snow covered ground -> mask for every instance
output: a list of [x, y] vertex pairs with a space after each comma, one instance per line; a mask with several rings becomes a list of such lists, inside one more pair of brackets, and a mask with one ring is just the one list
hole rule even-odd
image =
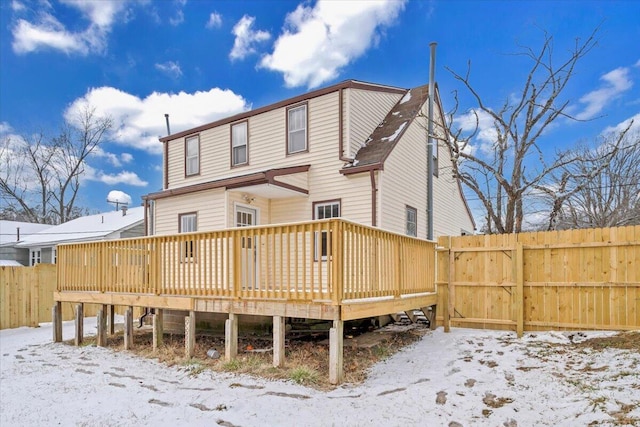
[[[291, 383], [206, 371], [194, 376], [186, 367], [170, 367], [126, 353], [90, 346], [79, 347], [51, 343], [51, 323], [35, 329], [25, 328], [0, 331], [1, 374], [0, 379], [0, 426], [126, 426], [143, 425], [166, 426], [199, 425], [246, 426], [508, 426], [640, 425], [640, 353], [607, 348], [602, 350], [574, 346], [569, 342], [613, 333], [527, 333], [522, 340], [507, 332], [454, 329], [447, 335], [440, 329], [429, 333], [417, 343], [373, 368], [368, 380], [362, 385], [344, 385], [326, 393]], [[64, 338], [73, 337], [73, 322], [64, 322]], [[86, 319], [85, 333], [95, 332], [95, 319]]]

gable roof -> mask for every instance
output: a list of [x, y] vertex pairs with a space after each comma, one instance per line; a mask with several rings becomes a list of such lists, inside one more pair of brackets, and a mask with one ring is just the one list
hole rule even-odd
[[[23, 240], [24, 238], [33, 234], [49, 228], [53, 226], [49, 224], [44, 224], [24, 222], [16, 221], [0, 220], [0, 246], [12, 246]], [[19, 230], [19, 238], [18, 235], [18, 228]]]
[[97, 240], [105, 240], [112, 233], [129, 229], [144, 222], [144, 207], [129, 208], [124, 216], [121, 211], [112, 211], [78, 218], [31, 235], [24, 238], [22, 242], [15, 246], [19, 247], [53, 246], [62, 243], [66, 243]]
[[388, 92], [401, 94], [406, 92], [406, 89], [378, 84], [354, 80], [346, 80], [337, 84], [309, 92], [287, 99], [253, 110], [251, 110], [218, 120], [204, 125], [160, 138], [158, 139], [164, 143], [172, 140], [190, 135], [219, 126], [237, 121], [269, 111], [273, 110], [321, 96], [347, 88], [360, 89], [381, 92]]
[[407, 90], [404, 95], [390, 111], [384, 119], [364, 143], [364, 145], [357, 153], [353, 162], [346, 164], [340, 172], [344, 174], [349, 174], [356, 173], [376, 168], [381, 168], [384, 162], [409, 126], [419, 113], [423, 104], [427, 101], [428, 95], [428, 84]]

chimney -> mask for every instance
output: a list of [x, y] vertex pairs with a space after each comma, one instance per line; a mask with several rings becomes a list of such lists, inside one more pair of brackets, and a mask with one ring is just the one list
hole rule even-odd
[[121, 208], [122, 212], [122, 216], [126, 216], [127, 212], [127, 208], [128, 209], [126, 205], [123, 205]]

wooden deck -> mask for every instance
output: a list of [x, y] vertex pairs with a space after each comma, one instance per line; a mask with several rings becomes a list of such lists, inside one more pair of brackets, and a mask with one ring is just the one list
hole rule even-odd
[[[334, 324], [335, 361], [338, 381], [341, 373], [342, 336], [337, 337], [344, 321], [377, 316], [433, 306], [437, 301], [435, 278], [435, 243], [396, 234], [339, 219], [326, 220], [292, 224], [247, 227], [216, 231], [64, 245], [58, 246], [58, 289], [53, 298], [58, 302], [94, 303], [110, 306], [153, 307], [160, 313], [164, 310], [187, 310], [194, 317], [200, 312], [227, 313], [231, 322], [227, 338], [233, 340], [233, 329], [237, 330], [236, 315], [274, 316], [274, 335], [277, 328], [275, 324], [287, 317], [333, 320]], [[231, 347], [228, 357], [236, 355]]]

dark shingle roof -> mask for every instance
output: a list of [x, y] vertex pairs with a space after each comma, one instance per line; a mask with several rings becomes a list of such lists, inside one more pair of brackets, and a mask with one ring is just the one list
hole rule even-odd
[[372, 133], [366, 141], [363, 141], [364, 145], [357, 153], [353, 163], [349, 163], [344, 166], [343, 171], [353, 168], [363, 168], [374, 165], [381, 165], [391, 152], [411, 123], [419, 113], [422, 106], [426, 101], [428, 97], [428, 84], [408, 90], [402, 99], [392, 108], [384, 119]]

